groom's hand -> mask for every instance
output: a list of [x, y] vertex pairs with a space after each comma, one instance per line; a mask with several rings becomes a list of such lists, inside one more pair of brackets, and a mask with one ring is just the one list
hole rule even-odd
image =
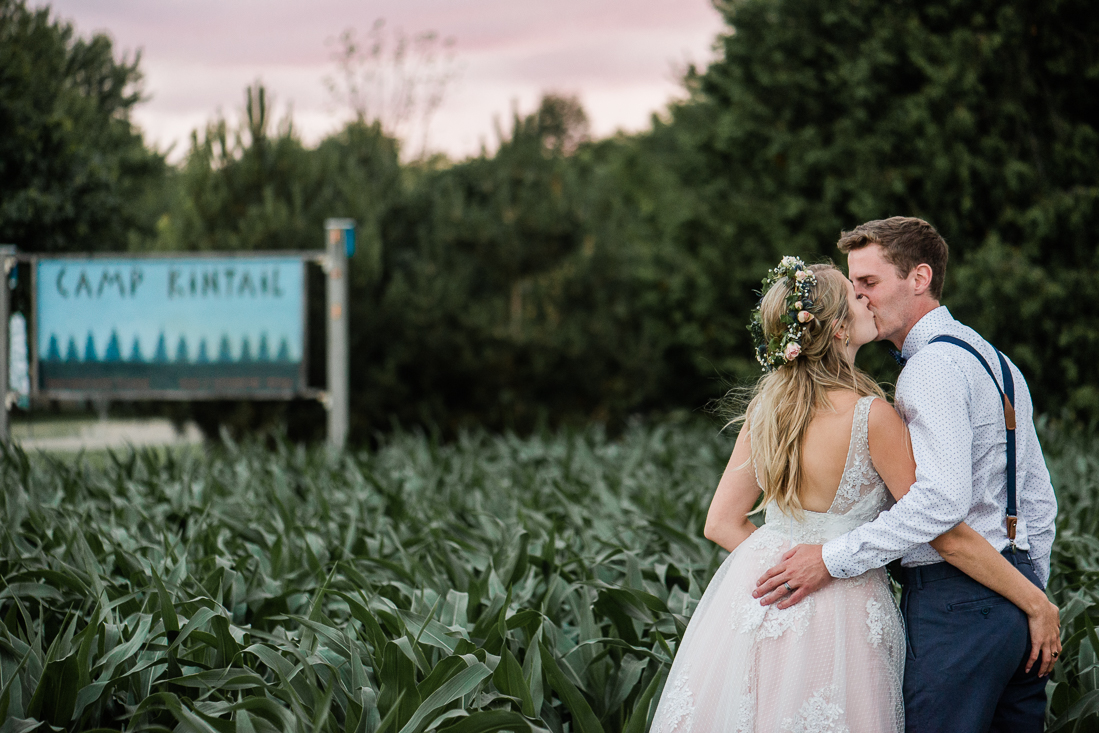
[[[769, 605], [779, 601], [777, 608], [782, 609], [791, 607], [812, 593], [827, 585], [832, 578], [822, 558], [822, 545], [797, 545], [784, 554], [780, 563], [769, 570], [757, 581], [757, 587], [753, 593], [753, 598], [759, 598], [761, 605]], [[793, 592], [787, 591], [786, 583], [792, 588]]]

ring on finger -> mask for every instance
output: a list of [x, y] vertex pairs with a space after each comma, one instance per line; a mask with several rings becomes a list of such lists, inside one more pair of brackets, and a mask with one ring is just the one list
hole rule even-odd
[[795, 589], [791, 587], [788, 581], [783, 583], [783, 584], [787, 591], [792, 593]]

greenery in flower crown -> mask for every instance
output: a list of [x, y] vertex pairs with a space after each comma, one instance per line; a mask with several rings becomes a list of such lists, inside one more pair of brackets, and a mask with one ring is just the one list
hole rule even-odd
[[[748, 328], [752, 336], [756, 357], [765, 373], [795, 361], [801, 351], [802, 341], [810, 324], [815, 318], [809, 310], [813, 304], [810, 291], [817, 285], [816, 276], [801, 259], [793, 256], [784, 256], [777, 267], [770, 270], [762, 282], [760, 303], [753, 311]], [[786, 298], [786, 311], [780, 319], [787, 327], [781, 332], [768, 341], [764, 332], [761, 314], [762, 299], [773, 285], [785, 278], [790, 278], [793, 286]]]

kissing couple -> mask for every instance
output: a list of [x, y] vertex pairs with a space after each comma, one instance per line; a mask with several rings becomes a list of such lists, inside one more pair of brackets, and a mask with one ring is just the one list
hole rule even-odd
[[[931, 225], [917, 218], [897, 217], [864, 223], [841, 237], [837, 246], [848, 258], [849, 279], [831, 265], [808, 265], [787, 256], [770, 272], [750, 327], [764, 373], [743, 416], [738, 439], [708, 511], [705, 536], [730, 551], [702, 596], [681, 641], [654, 717], [651, 733], [812, 733], [970, 733], [1043, 731], [1048, 675], [1061, 650], [1058, 609], [1045, 595], [1058, 506], [1035, 430], [1032, 399], [1022, 374], [1004, 355], [940, 304], [948, 256], [948, 245]], [[876, 339], [893, 343], [902, 366], [892, 406], [877, 383], [854, 364], [858, 348]], [[901, 557], [903, 592], [898, 610], [884, 566]], [[761, 494], [766, 522], [758, 529], [748, 517]]]

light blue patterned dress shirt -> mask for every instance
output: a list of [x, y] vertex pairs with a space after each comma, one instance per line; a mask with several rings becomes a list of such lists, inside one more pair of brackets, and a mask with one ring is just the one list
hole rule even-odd
[[[973, 330], [954, 319], [943, 305], [925, 315], [906, 336], [901, 355], [908, 360], [896, 384], [896, 408], [909, 428], [917, 467], [916, 482], [900, 502], [874, 520], [823, 545], [823, 559], [832, 577], [853, 577], [900, 557], [905, 567], [942, 562], [941, 556], [927, 543], [964, 520], [999, 551], [1009, 546], [1006, 527], [1006, 440], [1002, 399], [987, 373], [974, 356], [953, 344], [928, 342], [937, 335], [952, 335], [971, 343], [986, 359], [1002, 385], [1002, 376], [995, 350]], [[1055, 536], [1056, 499], [1035, 430], [1032, 399], [1020, 371], [1009, 361], [1015, 385], [1018, 520], [1016, 546], [1029, 551], [1041, 584], [1048, 582], [1051, 547]]]

